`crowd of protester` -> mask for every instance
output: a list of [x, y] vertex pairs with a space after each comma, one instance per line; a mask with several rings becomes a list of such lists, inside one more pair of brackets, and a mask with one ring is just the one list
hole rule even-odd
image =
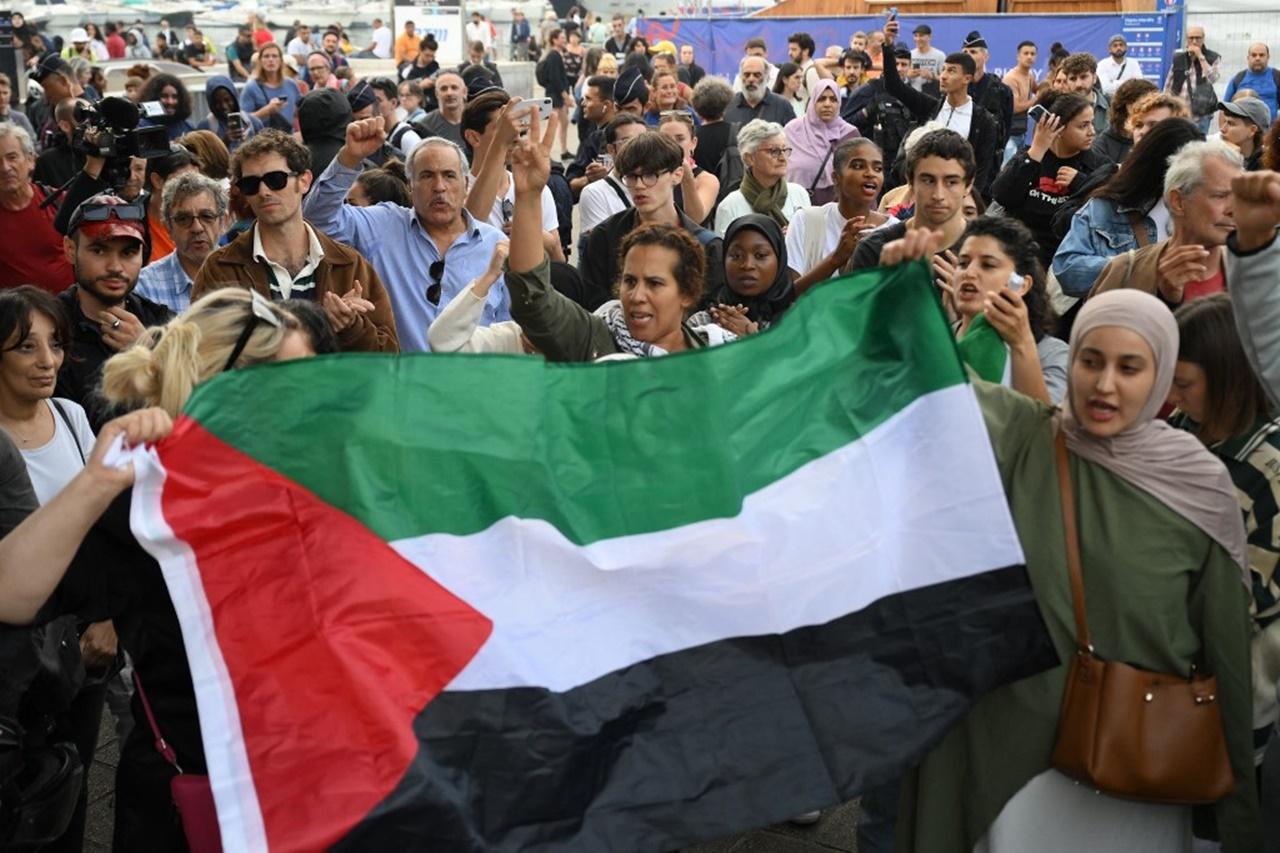
[[[911, 777], [864, 793], [858, 850], [890, 850], [894, 826], [915, 850], [1184, 850], [1194, 834], [1240, 852], [1280, 845], [1280, 758], [1274, 744], [1280, 674], [1280, 290], [1280, 129], [1276, 72], [1262, 43], [1218, 99], [1221, 58], [1191, 26], [1165, 81], [1148, 81], [1116, 35], [1103, 59], [1054, 44], [1042, 79], [1036, 79], [1037, 43], [1017, 44], [1018, 64], [1000, 79], [987, 70], [991, 48], [980, 32], [938, 47], [925, 23], [903, 44], [897, 19], [823, 51], [806, 32], [791, 35], [785, 59], [748, 40], [732, 81], [705, 72], [689, 45], [644, 41], [637, 22], [575, 11], [565, 20], [511, 23], [512, 56], [532, 60], [550, 108], [505, 90], [492, 25], [479, 13], [467, 24], [467, 60], [442, 67], [435, 38], [376, 25], [368, 47], [351, 45], [340, 28], [274, 33], [256, 19], [220, 54], [228, 73], [208, 75], [202, 120], [181, 77], [154, 71], [141, 60], [168, 57], [202, 69], [218, 61], [199, 29], [77, 28], [61, 41], [14, 18], [33, 90], [22, 110], [10, 105], [11, 80], [0, 82], [0, 456], [0, 621], [19, 626], [73, 614], [88, 680], [46, 728], [47, 740], [69, 742], [87, 769], [106, 706], [125, 733], [116, 782], [115, 849], [185, 849], [168, 786], [173, 772], [140, 719], [133, 672], [186, 772], [205, 772], [196, 706], [177, 619], [157, 566], [127, 530], [129, 472], [104, 464], [105, 446], [122, 433], [133, 443], [159, 439], [200, 381], [249, 364], [341, 352], [501, 352], [569, 362], [648, 357], [724, 344], [768, 330], [811, 287], [856, 271], [928, 257], [940, 302], [958, 341], [985, 324], [1008, 346], [1004, 386], [974, 380], [1039, 601], [1065, 665], [989, 697]], [[1055, 432], [1070, 445], [1095, 644], [1102, 655], [1184, 674], [1203, 666], [1216, 674], [1236, 788], [1203, 814], [1098, 795], [1067, 783], [1047, 766], [1071, 642], [1071, 601], [1052, 481]], [[140, 59], [123, 85], [128, 101], [159, 104], [143, 121], [163, 147], [148, 159], [112, 156], [81, 114], [109, 94], [94, 64], [108, 58]], [[86, 780], [71, 824], [49, 850], [82, 849]], [[361, 78], [347, 57], [386, 59], [394, 72]], [[23, 714], [21, 690], [0, 695], [0, 722]]]

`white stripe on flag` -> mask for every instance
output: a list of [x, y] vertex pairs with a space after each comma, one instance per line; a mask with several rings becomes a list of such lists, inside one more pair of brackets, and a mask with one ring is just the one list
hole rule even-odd
[[774, 634], [825, 623], [863, 609], [881, 597], [1024, 562], [972, 386], [959, 384], [920, 398], [859, 441], [814, 461], [747, 498], [739, 516], [576, 546], [545, 521], [505, 518], [479, 534], [464, 537], [436, 534], [393, 542], [400, 553], [494, 622], [493, 636], [447, 689], [471, 690], [534, 686], [564, 691], [649, 658], [727, 638]]
[[[265, 828], [243, 739], [238, 708], [228, 672], [214, 630], [212, 617], [192, 550], [173, 533], [163, 517], [161, 499], [166, 475], [155, 450], [138, 447], [130, 452], [136, 474], [130, 521], [139, 541], [159, 563], [179, 620], [196, 694], [207, 768], [217, 810], [223, 850], [249, 853], [268, 851]], [[164, 719], [156, 719], [163, 735]], [[146, 720], [135, 720], [135, 725], [146, 725]]]

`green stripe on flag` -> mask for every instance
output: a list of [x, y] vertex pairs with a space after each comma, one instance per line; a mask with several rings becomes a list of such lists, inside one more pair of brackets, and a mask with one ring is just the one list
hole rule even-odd
[[1009, 373], [1009, 350], [1008, 346], [983, 313], [973, 319], [965, 333], [956, 344], [964, 363], [971, 367], [980, 378], [991, 383], [1008, 385], [1010, 380]]
[[813, 289], [769, 332], [720, 348], [632, 362], [590, 365], [552, 364], [526, 356], [429, 355], [395, 356], [355, 354], [268, 365], [225, 373], [198, 388], [185, 412], [223, 441], [285, 475], [392, 541], [431, 533], [474, 534], [507, 516], [546, 520], [577, 545], [738, 514], [745, 497], [814, 460], [859, 439], [922, 395], [967, 381], [925, 264], [864, 271]]

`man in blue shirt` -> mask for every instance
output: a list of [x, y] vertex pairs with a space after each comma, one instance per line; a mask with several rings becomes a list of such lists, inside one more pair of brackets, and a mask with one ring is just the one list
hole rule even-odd
[[[410, 210], [389, 202], [364, 208], [343, 204], [348, 191], [359, 175], [364, 159], [379, 150], [386, 138], [384, 119], [376, 117], [348, 124], [344, 145], [307, 194], [304, 210], [307, 221], [330, 237], [355, 247], [373, 264], [389, 292], [402, 352], [429, 351], [426, 329], [444, 307], [488, 267], [497, 243], [505, 238], [500, 230], [473, 218], [464, 208], [469, 168], [465, 154], [456, 144], [436, 136], [422, 140], [410, 153], [406, 163], [413, 205]], [[510, 296], [501, 278], [490, 291], [480, 325], [510, 319]]]
[[1227, 85], [1223, 100], [1229, 103], [1239, 89], [1251, 89], [1257, 93], [1257, 97], [1268, 106], [1272, 120], [1276, 118], [1280, 93], [1280, 86], [1276, 85], [1280, 77], [1280, 70], [1269, 67], [1269, 47], [1264, 43], [1259, 42], [1251, 45], [1248, 52], [1247, 69], [1234, 75]]
[[138, 277], [136, 291], [139, 295], [156, 303], [165, 305], [175, 313], [182, 313], [190, 304], [194, 277], [207, 257], [216, 249], [225, 229], [229, 202], [228, 191], [217, 181], [196, 172], [185, 172], [166, 181], [161, 199], [161, 218], [174, 241], [175, 249], [169, 255], [144, 267]]

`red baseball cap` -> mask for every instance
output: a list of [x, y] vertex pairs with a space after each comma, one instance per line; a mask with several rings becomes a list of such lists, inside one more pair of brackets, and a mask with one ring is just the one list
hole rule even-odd
[[119, 237], [129, 237], [145, 244], [148, 232], [145, 206], [139, 202], [128, 202], [117, 196], [109, 194], [100, 194], [87, 199], [79, 205], [73, 213], [68, 228], [68, 234], [81, 233], [94, 240], [104, 240]]

